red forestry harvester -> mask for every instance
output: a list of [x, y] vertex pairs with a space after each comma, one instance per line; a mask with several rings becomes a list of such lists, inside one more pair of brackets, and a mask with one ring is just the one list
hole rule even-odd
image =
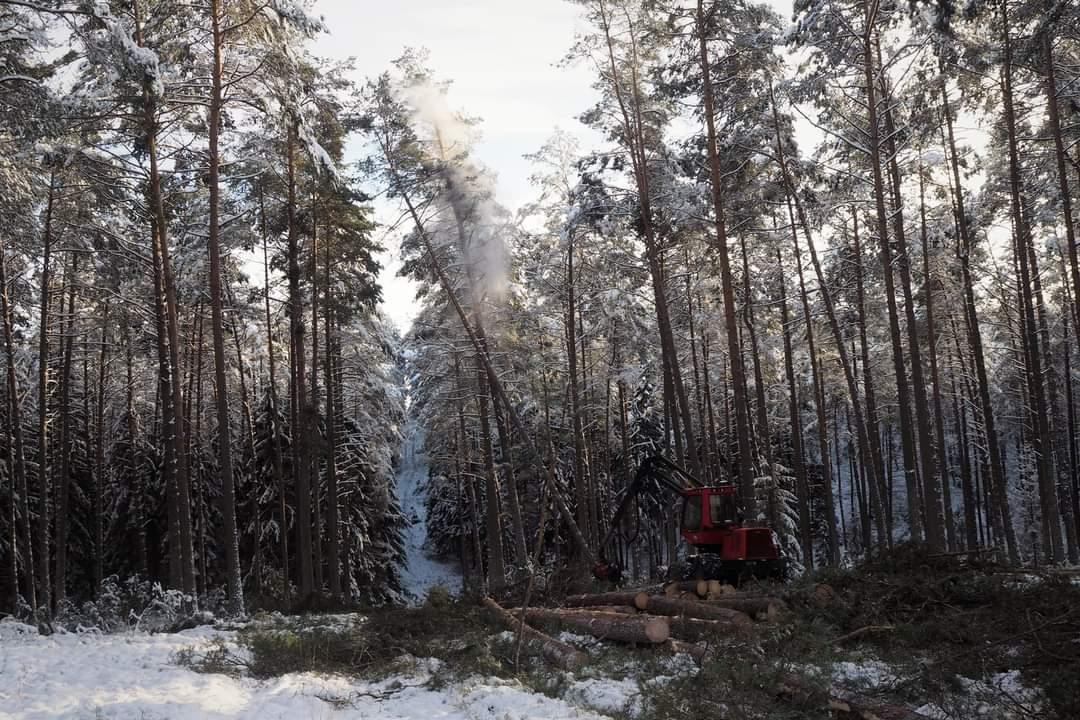
[[606, 561], [604, 554], [620, 530], [624, 516], [635, 504], [661, 511], [673, 496], [681, 501], [680, 528], [682, 538], [694, 550], [683, 562], [673, 564], [668, 571], [668, 581], [706, 579], [736, 584], [747, 578], [784, 580], [786, 567], [771, 527], [745, 526], [743, 516], [739, 509], [737, 488], [729, 483], [705, 487], [683, 468], [661, 456], [651, 456], [642, 463], [632, 482], [624, 490], [601, 547], [601, 560], [593, 569], [599, 579], [620, 580], [621, 570], [617, 564]]

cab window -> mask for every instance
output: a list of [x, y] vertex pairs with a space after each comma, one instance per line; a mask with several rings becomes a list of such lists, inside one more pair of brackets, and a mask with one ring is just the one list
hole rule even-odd
[[701, 505], [700, 498], [696, 496], [692, 496], [684, 499], [683, 512], [683, 529], [692, 532], [698, 532], [701, 528]]
[[737, 509], [734, 495], [721, 494], [717, 493], [709, 495], [710, 515], [711, 521], [713, 525], [721, 525], [735, 523], [737, 518]]

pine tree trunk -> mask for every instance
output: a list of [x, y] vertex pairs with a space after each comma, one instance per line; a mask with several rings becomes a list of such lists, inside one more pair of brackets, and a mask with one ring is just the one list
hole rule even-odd
[[672, 378], [672, 374], [670, 360], [661, 352], [661, 367], [663, 391], [664, 437], [663, 449], [668, 451], [673, 441], [676, 462], [685, 467], [685, 457], [683, 449], [683, 440], [680, 436], [676, 405], [674, 384]]
[[[915, 316], [911, 276], [911, 263], [904, 222], [900, 171], [897, 159], [896, 132], [891, 106], [892, 95], [889, 90], [886, 73], [882, 72], [879, 76], [881, 87], [881, 98], [884, 104], [883, 116], [885, 133], [884, 142], [891, 183], [893, 210], [892, 216], [894, 229], [893, 238], [896, 249], [896, 265], [900, 276], [905, 315], [915, 411], [915, 424], [918, 441], [923, 500], [922, 507], [927, 545], [932, 552], [945, 551], [947, 539], [942, 501], [941, 483], [945, 481], [945, 474], [939, 475], [931, 429], [930, 414], [923, 371], [918, 329]], [[877, 45], [878, 66], [882, 66], [880, 44]]]
[[[825, 394], [819, 366], [819, 360], [816, 349], [811, 311], [805, 283], [800, 249], [797, 239], [797, 234], [793, 234], [795, 259], [805, 326], [808, 353], [810, 361], [815, 413], [817, 420], [817, 433], [820, 463], [822, 468], [822, 486], [825, 497], [827, 538], [827, 560], [830, 566], [839, 564], [839, 554], [837, 525], [832, 486], [832, 472], [827, 433], [827, 421], [825, 409]], [[794, 216], [792, 222], [794, 228]]]
[[106, 299], [103, 304], [95, 408], [95, 437], [94, 488], [95, 496], [93, 500], [94, 524], [94, 570], [93, 574], [95, 599], [100, 597], [101, 584], [104, 578], [104, 539], [105, 535], [104, 498], [106, 463], [105, 454], [105, 432], [106, 392], [108, 380], [110, 300]]
[[[1065, 230], [1065, 244], [1068, 250], [1069, 280], [1071, 281], [1072, 299], [1070, 316], [1074, 325], [1076, 337], [1080, 338], [1080, 293], [1080, 262], [1078, 258], [1076, 233], [1072, 208], [1072, 199], [1066, 163], [1068, 158], [1062, 133], [1053, 47], [1053, 34], [1049, 26], [1043, 30], [1042, 39], [1044, 86], [1048, 121], [1054, 144], [1059, 199], [1061, 203], [1062, 222]], [[1052, 2], [1047, 2], [1047, 9], [1052, 9]]]
[[[584, 316], [580, 304], [578, 304], [578, 327], [577, 336], [580, 348], [580, 360], [578, 364], [581, 374], [581, 412], [583, 431], [584, 454], [583, 461], [588, 484], [589, 516], [590, 530], [588, 537], [592, 547], [596, 548], [599, 543], [600, 531], [600, 490], [596, 470], [596, 465], [593, 461], [594, 455], [594, 438], [590, 440], [590, 435], [595, 436], [595, 423], [588, 417], [591, 406], [589, 395], [590, 384], [588, 374], [589, 362], [584, 324]], [[593, 428], [590, 433], [585, 428]]]
[[[871, 506], [874, 515], [879, 544], [885, 547], [891, 547], [893, 542], [893, 526], [892, 515], [884, 500], [888, 495], [885, 479], [887, 475], [878, 430], [880, 426], [867, 331], [867, 320], [864, 279], [863, 253], [859, 233], [857, 211], [853, 208], [852, 212], [856, 283], [859, 340], [863, 374], [864, 393], [866, 402], [866, 451], [872, 464], [868, 482]], [[853, 402], [857, 405], [857, 398]]]
[[279, 409], [276, 385], [276, 364], [273, 325], [270, 302], [269, 263], [267, 243], [268, 234], [266, 224], [263, 189], [260, 184], [259, 193], [260, 227], [262, 239], [264, 274], [264, 305], [267, 336], [267, 352], [268, 356], [270, 416], [272, 440], [271, 453], [275, 484], [278, 490], [280, 519], [279, 538], [282, 578], [282, 598], [288, 602], [290, 595], [290, 584], [287, 511], [286, 504], [286, 487], [281, 440], [281, 430], [279, 420]]
[[[176, 428], [169, 360], [164, 290], [156, 222], [151, 219], [154, 276], [153, 280], [155, 300], [155, 331], [158, 359], [158, 400], [154, 418], [159, 421], [163, 447], [162, 480], [165, 490], [165, 503], [167, 507], [168, 537], [168, 588], [182, 590], [183, 584], [180, 535], [179, 492], [177, 473], [176, 446], [168, 428]], [[132, 430], [132, 447], [134, 447], [134, 431]], [[133, 364], [129, 357], [128, 368]], [[131, 347], [129, 337], [126, 344]]]
[[645, 255], [652, 285], [662, 357], [668, 364], [672, 379], [673, 412], [679, 413], [686, 444], [686, 464], [693, 475], [701, 476], [701, 463], [697, 452], [687, 391], [683, 380], [673, 333], [662, 263], [663, 250], [658, 242], [653, 221], [650, 182], [646, 166], [647, 145], [643, 129], [644, 124], [636, 38], [632, 38], [631, 77], [629, 89], [624, 88], [618, 74], [611, 24], [612, 12], [604, 0], [599, 1], [599, 16], [606, 46], [613, 92], [618, 101], [626, 146], [630, 156], [638, 199], [641, 225], [640, 232], [645, 248]]
[[[125, 415], [126, 435], [124, 439], [133, 453], [139, 439], [134, 400], [135, 391], [134, 372], [134, 346], [131, 340], [131, 319], [130, 310], [125, 308], [123, 315], [122, 332], [122, 341], [125, 351]], [[133, 493], [134, 497], [133, 510], [135, 524], [138, 529], [136, 536], [136, 553], [139, 571], [146, 576], [155, 576], [159, 573], [151, 573], [149, 546], [147, 536], [146, 509], [147, 501], [146, 482], [137, 479]], [[170, 500], [168, 477], [163, 468], [162, 476], [163, 484], [166, 490], [166, 504], [171, 508], [175, 507]], [[158, 355], [160, 369], [164, 352], [159, 340]], [[157, 319], [157, 329], [161, 330], [160, 313], [154, 312]], [[169, 513], [170, 520], [175, 520], [176, 515]], [[161, 332], [159, 338], [164, 338], [164, 332]], [[160, 382], [158, 388], [159, 393], [161, 389]]]
[[964, 304], [969, 347], [972, 353], [986, 444], [986, 461], [990, 475], [988, 492], [993, 497], [996, 510], [990, 512], [990, 517], [997, 517], [1007, 546], [1010, 561], [1014, 564], [1019, 564], [1019, 552], [1013, 527], [1005, 477], [998, 460], [1000, 456], [1000, 444], [996, 429], [994, 411], [989, 392], [989, 383], [970, 267], [970, 254], [973, 244], [966, 213], [953, 127], [953, 118], [946, 87], [942, 79], [941, 89], [948, 141], [947, 149], [952, 173], [952, 191], [956, 221], [959, 228], [961, 246], [958, 251], [965, 297]]
[[[832, 467], [836, 480], [836, 495], [837, 507], [836, 514], [839, 518], [838, 553], [841, 547], [846, 550], [848, 545], [848, 539], [844, 509], [844, 501], [841, 470], [842, 464], [840, 441], [840, 426], [837, 400], [833, 399], [832, 406], [832, 417], [833, 421], [832, 436], [832, 445], [835, 461]], [[849, 466], [849, 480], [851, 469]]]
[[460, 356], [455, 352], [454, 361], [455, 387], [458, 421], [458, 452], [455, 457], [460, 457], [459, 484], [464, 484], [467, 490], [472, 537], [474, 566], [481, 595], [487, 595], [483, 561], [483, 545], [481, 541], [478, 505], [472, 470], [471, 449], [467, 433], [464, 406], [465, 389], [461, 371]]
[[[1072, 533], [1074, 538], [1080, 539], [1080, 449], [1077, 442], [1077, 430], [1076, 409], [1073, 386], [1072, 369], [1072, 344], [1069, 339], [1068, 331], [1066, 327], [1062, 351], [1064, 358], [1064, 373], [1066, 388], [1067, 422], [1069, 453], [1069, 495], [1073, 528]], [[1070, 557], [1070, 562], [1076, 564], [1077, 560]]]
[[1068, 328], [1069, 323], [1063, 323], [1063, 338], [1061, 350], [1065, 378], [1065, 407], [1068, 454], [1064, 477], [1059, 477], [1059, 502], [1064, 527], [1068, 562], [1075, 565], [1079, 560], [1075, 507], [1077, 499], [1074, 493], [1074, 487], [1077, 469], [1075, 425], [1071, 371], [1071, 347]]
[[708, 332], [702, 332], [702, 373], [704, 384], [704, 393], [708, 425], [709, 451], [711, 458], [708, 477], [718, 480], [721, 475], [720, 465], [725, 459], [720, 450], [720, 445], [718, 436], [712, 386], [709, 368], [710, 360], [709, 350], [710, 346]]
[[478, 389], [477, 394], [481, 438], [481, 449], [483, 454], [486, 502], [486, 527], [488, 554], [488, 578], [491, 592], [498, 595], [504, 590], [506, 581], [504, 553], [503, 548], [499, 482], [495, 471], [489, 411], [489, 393], [487, 379], [483, 369], [479, 368], [477, 374]]
[[60, 415], [60, 459], [59, 470], [54, 480], [54, 486], [57, 498], [54, 529], [55, 539], [54, 601], [57, 608], [66, 600], [68, 545], [70, 526], [70, 489], [72, 429], [71, 412], [71, 389], [76, 297], [75, 289], [78, 269], [78, 253], [73, 253], [70, 269], [66, 272], [65, 281], [68, 294], [66, 311], [61, 319], [63, 350], [60, 382], [61, 386]]
[[325, 422], [326, 430], [325, 455], [327, 491], [327, 554], [326, 563], [330, 593], [335, 600], [340, 601], [342, 597], [339, 503], [339, 495], [336, 456], [337, 435], [336, 426], [338, 408], [335, 401], [335, 381], [333, 369], [333, 309], [331, 293], [331, 245], [332, 233], [328, 231], [324, 240], [324, 253], [325, 257], [324, 276], [325, 299], [324, 308], [324, 371], [327, 394]]
[[783, 276], [783, 255], [777, 247], [777, 267], [780, 274], [780, 287], [783, 294], [780, 302], [785, 358], [785, 371], [789, 393], [789, 408], [793, 462], [795, 474], [799, 524], [799, 536], [804, 565], [808, 570], [814, 567], [813, 541], [810, 510], [809, 491], [802, 440], [802, 428], [798, 390], [794, 373], [793, 348], [791, 333], [791, 321], [788, 305], [787, 286]]
[[1035, 427], [1034, 444], [1038, 459], [1039, 494], [1044, 530], [1042, 540], [1043, 552], [1048, 561], [1056, 563], [1063, 559], [1059, 509], [1056, 492], [1056, 483], [1052, 458], [1053, 442], [1050, 426], [1050, 409], [1047, 405], [1044, 392], [1044, 371], [1033, 303], [1031, 276], [1039, 271], [1029, 265], [1030, 229], [1024, 216], [1015, 112], [1013, 104], [1012, 71], [1012, 47], [1008, 25], [1007, 7], [1002, 5], [1002, 30], [1004, 53], [1002, 68], [1002, 94], [1009, 160], [1009, 181], [1014, 238], [1020, 273], [1019, 279], [1024, 310], [1024, 344], [1030, 363], [1027, 373]]
[[[1080, 280], [1080, 263], [1077, 252], [1077, 242], [1066, 162], [1068, 157], [1066, 153], [1061, 125], [1053, 46], [1053, 37], [1049, 26], [1043, 29], [1042, 43], [1048, 119], [1054, 142], [1057, 177], [1069, 264], [1069, 275], [1072, 287], [1070, 309], [1076, 338], [1080, 338]], [[1080, 501], [1077, 497], [1077, 465], [1075, 447], [1075, 434], [1074, 409], [1070, 397], [1067, 412], [1069, 431], [1070, 460], [1069, 465], [1071, 482], [1061, 482], [1059, 489], [1061, 495], [1062, 513], [1066, 528], [1066, 541], [1070, 562], [1076, 563], [1080, 557]], [[1069, 352], [1066, 333], [1066, 347], [1064, 351], [1068, 371]], [[1053, 9], [1053, 2], [1046, 2], [1048, 12]], [[1071, 393], [1071, 379], [1067, 378], [1067, 388]], [[1067, 501], [1065, 496], [1071, 496], [1071, 502]]]
[[583, 533], [591, 539], [590, 489], [585, 469], [584, 456], [585, 455], [577, 362], [575, 262], [575, 235], [572, 229], [567, 235], [566, 270], [567, 274], [566, 287], [566, 304], [564, 322], [567, 352], [567, 372], [569, 385], [574, 453], [574, 484], [577, 522]]
[[[194, 386], [194, 405], [189, 393], [186, 414], [188, 448], [187, 455], [198, 457], [201, 462], [192, 470], [193, 495], [197, 502], [198, 523], [196, 528], [197, 562], [197, 587], [201, 595], [208, 593], [209, 567], [209, 557], [207, 548], [209, 513], [207, 505], [210, 492], [206, 470], [205, 457], [202, 452], [204, 441], [202, 422], [204, 416], [203, 367], [205, 352], [205, 313], [201, 301], [196, 307], [192, 323], [195, 336], [193, 344], [189, 348], [188, 366], [190, 370], [188, 388]], [[197, 454], [192, 452], [192, 443], [198, 448]]]
[[[296, 119], [289, 118], [288, 123], [286, 152], [287, 156], [287, 177], [288, 271], [290, 334], [294, 372], [293, 390], [296, 400], [294, 408], [297, 421], [307, 427], [313, 421], [308, 405], [304, 334], [303, 301], [300, 290], [299, 229], [296, 213], [297, 209], [295, 161], [297, 137]], [[297, 518], [298, 537], [297, 560], [301, 601], [306, 601], [314, 591], [312, 531], [312, 493], [310, 473], [310, 432], [294, 424], [294, 465], [296, 476]]]
[[236, 518], [235, 481], [232, 457], [223, 314], [222, 271], [220, 243], [220, 163], [219, 140], [223, 99], [223, 56], [224, 36], [221, 24], [221, 0], [210, 0], [210, 8], [213, 44], [212, 83], [208, 121], [209, 143], [209, 231], [208, 235], [209, 275], [215, 372], [215, 385], [220, 483], [220, 512], [223, 525], [221, 543], [225, 563], [227, 608], [233, 615], [242, 615], [244, 611]]
[[[143, 83], [142, 93], [145, 152], [149, 162], [148, 190], [155, 269], [155, 286], [159, 295], [161, 318], [160, 329], [165, 331], [164, 338], [159, 340], [159, 353], [164, 350], [162, 366], [160, 370], [165, 443], [173, 446], [165, 452], [165, 462], [170, 468], [163, 473], [167, 483], [172, 482], [170, 517], [174, 517], [176, 530], [170, 544], [170, 578], [175, 589], [177, 578], [185, 594], [195, 598], [195, 578], [189, 467], [185, 447], [186, 429], [182, 412], [183, 400], [179, 355], [178, 302], [168, 243], [168, 230], [158, 160], [157, 136], [159, 127], [156, 115], [158, 108], [148, 80]], [[138, 46], [143, 46], [140, 4], [137, 0], [134, 4], [135, 24], [135, 41]], [[172, 569], [173, 564], [180, 565], [177, 570]]]
[[[710, 444], [707, 434], [709, 425], [706, 419], [706, 405], [703, 395], [702, 375], [698, 357], [698, 341], [694, 310], [694, 296], [692, 292], [690, 272], [686, 274], [687, 321], [690, 341], [690, 346], [698, 426], [703, 436], [701, 444], [703, 451], [700, 455], [703, 468], [702, 479], [710, 483], [715, 474], [717, 461], [710, 449]], [[690, 262], [689, 251], [687, 251], [686, 262], [689, 268]]]
[[318, 203], [317, 192], [313, 190], [311, 201], [311, 265], [309, 278], [312, 298], [311, 321], [311, 387], [309, 405], [311, 424], [301, 429], [309, 434], [309, 450], [311, 469], [313, 558], [314, 566], [314, 583], [320, 594], [324, 587], [322, 499], [322, 484], [320, 460], [321, 456], [321, 439], [318, 432], [318, 423], [320, 415], [319, 366], [319, 324], [318, 320], [319, 304], [319, 287], [318, 268], [319, 246]]
[[963, 502], [966, 549], [973, 550], [980, 546], [980, 523], [978, 515], [978, 496], [973, 483], [973, 470], [970, 459], [966, 411], [961, 409], [962, 397], [957, 387], [954, 375], [951, 381], [952, 390], [954, 398], [953, 403], [954, 423], [958, 436], [957, 451], [961, 473], [961, 482]]
[[736, 432], [739, 450], [739, 484], [740, 496], [747, 517], [756, 517], [756, 498], [752, 470], [752, 453], [749, 428], [749, 417], [745, 371], [738, 331], [735, 303], [734, 282], [730, 263], [717, 131], [715, 125], [712, 68], [709, 58], [706, 23], [703, 0], [697, 0], [696, 27], [699, 44], [700, 71], [702, 75], [702, 97], [706, 126], [706, 141], [716, 248], [720, 268], [722, 293], [735, 407]]
[[[3, 315], [4, 345], [6, 364], [6, 377], [10, 432], [14, 448], [13, 467], [17, 491], [19, 495], [18, 511], [20, 515], [23, 550], [24, 569], [26, 580], [26, 594], [36, 619], [39, 613], [38, 592], [35, 575], [35, 548], [32, 534], [28, 476], [26, 461], [26, 446], [22, 422], [22, 410], [16, 365], [13, 331], [13, 323], [7, 269], [6, 249], [0, 235], [0, 311]], [[14, 546], [11, 552], [17, 552]]]
[[874, 32], [870, 3], [865, 6], [865, 25], [862, 39], [865, 80], [864, 84], [868, 113], [868, 130], [870, 150], [869, 162], [872, 170], [880, 262], [883, 270], [884, 288], [887, 303], [894, 370], [897, 388], [902, 451], [907, 494], [908, 519], [911, 539], [916, 542], [923, 541], [923, 527], [916, 474], [917, 458], [911, 409], [910, 387], [907, 379], [893, 276], [893, 257], [889, 242], [885, 189], [881, 157], [881, 135], [878, 116], [877, 103]]
[[740, 244], [744, 277], [745, 297], [745, 323], [750, 341], [750, 349], [753, 367], [756, 396], [756, 406], [758, 423], [757, 434], [765, 461], [764, 476], [768, 478], [767, 497], [767, 506], [770, 525], [774, 528], [778, 526], [779, 516], [776, 490], [779, 483], [774, 464], [771, 433], [766, 402], [765, 389], [756, 330], [755, 325], [753, 295], [750, 279], [750, 272], [747, 255], [745, 236], [740, 235]]
[[944, 431], [944, 414], [942, 408], [940, 378], [938, 367], [937, 346], [938, 335], [935, 317], [934, 293], [935, 279], [931, 272], [929, 238], [925, 199], [925, 176], [921, 167], [919, 176], [920, 186], [920, 233], [923, 257], [923, 264], [925, 291], [925, 311], [928, 341], [928, 355], [936, 436], [938, 471], [941, 483], [946, 538], [949, 550], [956, 550], [957, 541]]
[[528, 554], [525, 536], [524, 521], [522, 516], [517, 479], [515, 473], [511, 434], [505, 411], [498, 396], [492, 396], [492, 404], [500, 447], [501, 458], [504, 471], [504, 487], [509, 511], [516, 563], [521, 567], [528, 559]]
[[[1049, 414], [1048, 419], [1051, 454], [1050, 467], [1053, 471], [1052, 484], [1055, 491], [1055, 499], [1060, 519], [1064, 519], [1069, 515], [1067, 498], [1062, 496], [1063, 483], [1060, 476], [1068, 471], [1060, 456], [1059, 443], [1064, 444], [1061, 440], [1059, 431], [1060, 419], [1057, 370], [1053, 362], [1051, 340], [1040, 271], [1033, 242], [1028, 243], [1028, 260], [1032, 275], [1033, 293], [1038, 329], [1038, 335], [1045, 358], [1044, 382], [1046, 403]], [[1065, 533], [1065, 545], [1056, 548], [1056, 554], [1062, 556], [1067, 553], [1074, 556], [1076, 552], [1075, 540], [1071, 532], [1071, 523], [1065, 522], [1070, 531]], [[1043, 518], [1044, 524], [1051, 528], [1052, 518]], [[1061, 541], [1060, 530], [1057, 534], [1059, 544]], [[1066, 298], [1069, 287], [1065, 284]], [[1025, 212], [1025, 222], [1029, 221]], [[1067, 321], [1062, 325], [1068, 325]]]
[[[247, 385], [248, 370], [243, 356], [242, 335], [234, 314], [230, 319], [230, 326], [236, 357], [241, 404], [242, 435], [245, 443], [245, 458], [240, 461], [241, 468], [248, 464], [254, 464], [256, 456], [256, 441], [252, 408], [254, 397], [254, 386], [250, 396]], [[263, 534], [262, 517], [259, 511], [258, 495], [250, 475], [241, 473], [247, 480], [247, 491], [251, 494], [249, 502], [254, 511], [252, 515], [254, 542], [252, 548], [250, 572], [252, 592], [257, 596], [263, 595], [263, 555], [262, 540]], [[226, 282], [225, 287], [230, 304], [236, 305], [235, 297], [230, 285]], [[241, 508], [246, 503], [241, 495], [236, 501]], [[243, 533], [243, 528], [238, 528], [238, 536]]]
[[[813, 240], [809, 222], [788, 167], [781, 135], [779, 115], [773, 91], [770, 86], [770, 99], [776, 139], [777, 155], [787, 196], [787, 206], [793, 241], [798, 259], [798, 226], [802, 227], [821, 294], [836, 347], [840, 366], [843, 371], [851, 405], [856, 417], [856, 424], [861, 447], [871, 447], [869, 437], [877, 429], [867, 425], [863, 415], [854, 374], [848, 358], [843, 333], [839, 324], [831, 293], [825, 279]], [[879, 499], [874, 497], [875, 484], [871, 483], [873, 505], [880, 507]], [[886, 513], [876, 513], [879, 523], [879, 536], [883, 532], [881, 522]]]
[[49, 501], [50, 490], [49, 473], [51, 465], [49, 461], [48, 407], [49, 391], [49, 344], [48, 340], [50, 299], [52, 236], [52, 226], [56, 189], [55, 169], [50, 179], [45, 217], [40, 285], [38, 368], [38, 510], [37, 536], [38, 546], [35, 554], [38, 560], [37, 572], [42, 610], [51, 617], [53, 606], [50, 560], [49, 532], [50, 528]]

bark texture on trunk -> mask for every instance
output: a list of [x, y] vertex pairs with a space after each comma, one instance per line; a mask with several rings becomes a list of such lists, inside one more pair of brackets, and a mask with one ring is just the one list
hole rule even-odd
[[233, 469], [223, 311], [222, 272], [220, 241], [220, 160], [219, 142], [223, 96], [223, 52], [225, 40], [221, 24], [222, 16], [221, 0], [211, 0], [209, 10], [211, 19], [213, 50], [212, 82], [208, 121], [209, 131], [209, 223], [208, 244], [213, 348], [215, 371], [215, 387], [220, 494], [219, 498], [222, 523], [222, 545], [225, 562], [227, 609], [235, 615], [243, 615], [243, 598], [236, 518], [235, 481]]

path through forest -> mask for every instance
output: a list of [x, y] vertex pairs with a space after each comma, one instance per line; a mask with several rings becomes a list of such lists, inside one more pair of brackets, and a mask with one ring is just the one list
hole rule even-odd
[[424, 445], [425, 431], [411, 415], [407, 422], [401, 462], [396, 484], [401, 510], [410, 524], [405, 533], [405, 542], [407, 566], [402, 575], [403, 585], [408, 594], [416, 601], [422, 601], [430, 588], [441, 584], [455, 594], [461, 591], [461, 576], [456, 566], [430, 558], [424, 547], [427, 537], [427, 525], [426, 488], [429, 469]]

